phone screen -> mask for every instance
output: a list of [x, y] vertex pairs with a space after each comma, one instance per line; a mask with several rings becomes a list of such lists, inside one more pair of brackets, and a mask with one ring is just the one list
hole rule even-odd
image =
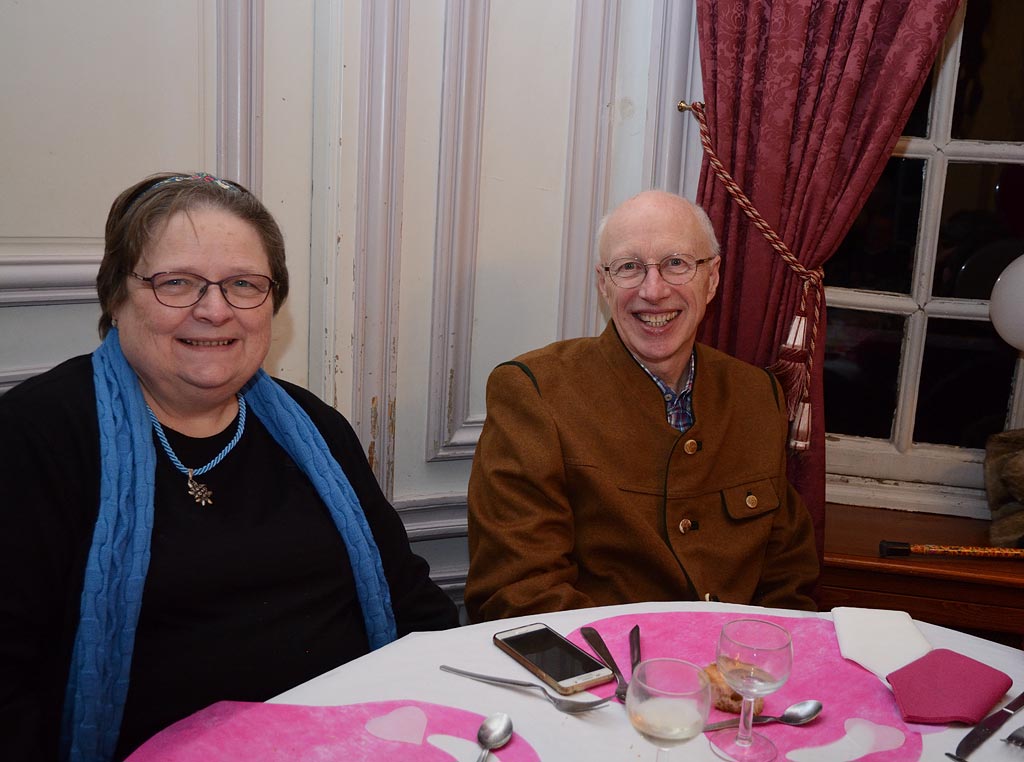
[[539, 629], [503, 637], [502, 641], [556, 680], [560, 682], [577, 676], [594, 672], [602, 669], [606, 666], [548, 629]]

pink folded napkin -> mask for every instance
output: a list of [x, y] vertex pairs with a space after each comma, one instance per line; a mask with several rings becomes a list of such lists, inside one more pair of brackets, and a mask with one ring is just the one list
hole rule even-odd
[[1012, 679], [1002, 672], [957, 652], [939, 648], [932, 651], [887, 675], [891, 687], [904, 721], [925, 724], [947, 724], [953, 722], [977, 724], [1006, 693], [1012, 686]]

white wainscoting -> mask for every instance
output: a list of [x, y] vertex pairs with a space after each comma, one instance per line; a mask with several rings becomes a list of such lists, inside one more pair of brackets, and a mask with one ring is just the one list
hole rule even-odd
[[70, 239], [37, 237], [28, 239], [7, 238], [0, 241], [0, 393], [33, 376], [46, 371], [68, 357], [90, 351], [98, 342], [96, 328], [99, 316], [95, 287], [95, 277], [102, 253], [102, 241], [90, 238]]

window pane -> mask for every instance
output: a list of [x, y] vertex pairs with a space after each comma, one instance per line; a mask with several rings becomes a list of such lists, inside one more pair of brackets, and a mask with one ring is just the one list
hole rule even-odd
[[1009, 164], [983, 164], [949, 163], [947, 171], [933, 289], [934, 296], [980, 299], [988, 299], [993, 285], [1000, 272], [1024, 250], [1024, 166]]
[[988, 322], [944, 319], [930, 319], [923, 360], [914, 435], [914, 441], [977, 448], [983, 448], [987, 437], [1005, 428], [1017, 352], [1001, 340]]
[[900, 316], [839, 308], [827, 308], [827, 332], [824, 368], [825, 427], [831, 433], [889, 439], [891, 432], [896, 403], [897, 383], [904, 318]]
[[924, 85], [905, 126], [902, 132], [903, 136], [908, 136], [924, 138], [928, 137], [929, 115], [929, 110], [931, 99], [932, 83], [930, 78]]
[[1024, 5], [1018, 0], [967, 0], [952, 126], [952, 138], [957, 139], [1024, 142], [1024, 80], [1021, 76], [1021, 43], [1024, 38]]
[[907, 294], [910, 290], [914, 250], [918, 233], [925, 163], [923, 159], [892, 158], [835, 255], [825, 264], [826, 286], [868, 289]]

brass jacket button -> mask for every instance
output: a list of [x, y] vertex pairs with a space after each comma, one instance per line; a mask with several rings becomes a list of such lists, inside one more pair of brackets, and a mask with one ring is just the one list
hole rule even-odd
[[693, 439], [688, 439], [684, 444], [683, 448], [685, 453], [689, 455], [695, 454], [699, 448], [697, 441]]
[[685, 518], [680, 521], [678, 526], [679, 530], [682, 534], [686, 534], [692, 527], [692, 522], [688, 519]]
[[748, 508], [753, 509], [757, 507], [758, 503], [757, 497], [753, 493], [748, 493], [745, 499], [745, 503]]

